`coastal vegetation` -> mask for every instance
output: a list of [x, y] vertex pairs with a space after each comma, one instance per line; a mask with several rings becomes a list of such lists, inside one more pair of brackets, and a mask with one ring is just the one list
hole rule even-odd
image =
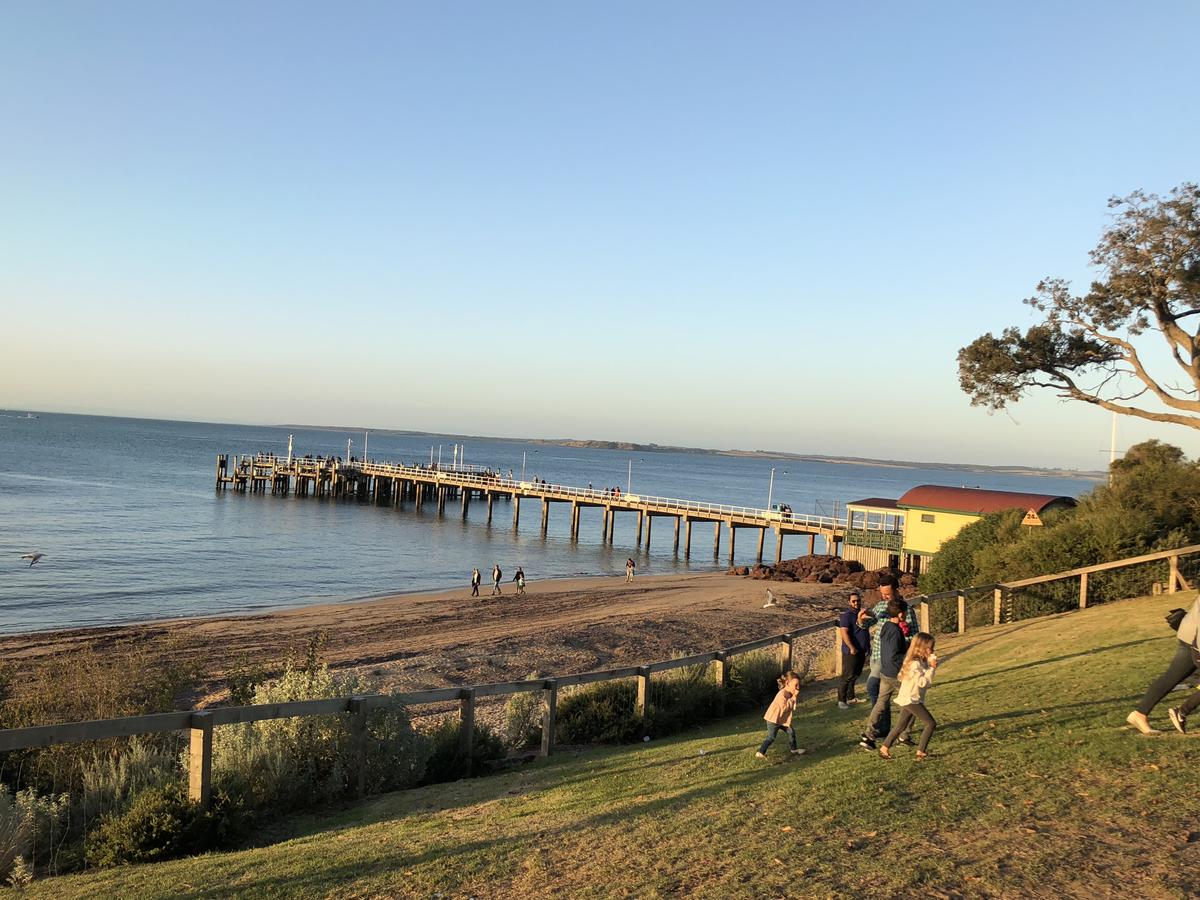
[[[1109, 200], [1114, 216], [1089, 258], [1100, 274], [1085, 294], [1075, 295], [1066, 279], [1044, 278], [1026, 303], [1041, 315], [1041, 321], [1025, 330], [1008, 327], [998, 337], [988, 332], [958, 352], [960, 385], [974, 404], [998, 411], [1016, 402], [1030, 390], [1051, 390], [1062, 398], [1083, 402], [1117, 413], [1156, 422], [1200, 428], [1200, 282], [1200, 185], [1184, 182], [1164, 197], [1139, 191]], [[1158, 333], [1164, 343], [1150, 346], [1142, 337]]]
[[1200, 792], [1200, 744], [1174, 732], [1146, 738], [1119, 727], [1132, 700], [1159, 671], [1174, 639], [1161, 620], [1168, 607], [1187, 603], [1191, 596], [1137, 600], [939, 639], [944, 668], [931, 696], [940, 722], [935, 757], [918, 765], [906, 753], [890, 764], [852, 747], [862, 717], [833, 710], [825, 684], [804, 691], [794, 719], [807, 756], [795, 761], [775, 750], [765, 764], [752, 756], [763, 725], [757, 710], [650, 744], [569, 752], [494, 776], [382, 795], [361, 805], [338, 806], [279, 822], [257, 847], [154, 864], [97, 870], [31, 884], [27, 897], [139, 896], [147, 900], [203, 891], [206, 896], [433, 896], [524, 897], [544, 894], [549, 884], [564, 896], [601, 896], [619, 888], [642, 897], [675, 893], [716, 897], [823, 895], [891, 896], [916, 891], [942, 896], [1107, 896], [1116, 889], [1135, 897], [1183, 896], [1196, 894], [1195, 855], [1200, 839], [1189, 798]]
[[[1023, 510], [1011, 510], [988, 515], [967, 526], [945, 543], [919, 582], [921, 592], [931, 593], [1057, 572], [1140, 554], [1200, 543], [1200, 462], [1188, 460], [1179, 448], [1153, 439], [1133, 446], [1111, 466], [1111, 482], [1083, 495], [1075, 508], [1047, 512], [1040, 528], [1023, 525]], [[1163, 580], [1160, 567], [1135, 568], [1103, 575], [1102, 594], [1110, 598], [1149, 593], [1154, 580]], [[1072, 591], [1073, 584], [1043, 587], [1045, 607], [1037, 612], [1054, 611], [1077, 598], [1053, 593]]]

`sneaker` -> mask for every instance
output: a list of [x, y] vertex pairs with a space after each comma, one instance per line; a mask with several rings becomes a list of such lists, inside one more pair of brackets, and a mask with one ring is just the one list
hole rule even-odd
[[1182, 713], [1176, 708], [1169, 708], [1168, 715], [1176, 730], [1182, 734], [1186, 734], [1186, 715]]
[[1126, 722], [1141, 733], [1145, 735], [1156, 734], [1160, 733], [1158, 730], [1153, 728], [1149, 725], [1147, 717], [1143, 715], [1135, 710], [1127, 716]]
[[791, 749], [790, 753], [797, 756], [802, 755], [806, 753], [806, 748], [799, 748], [797, 749]]
[[844, 710], [851, 708], [848, 703], [843, 701], [838, 701], [838, 708]]
[[755, 756], [756, 758], [761, 759], [765, 759], [767, 758], [765, 754], [764, 753], [760, 751], [756, 751]]
[[859, 743], [859, 746], [865, 749], [872, 751], [876, 750], [876, 744], [873, 738], [863, 736]]
[[905, 735], [898, 738], [895, 743], [897, 743], [908, 746], [913, 746], [916, 744], [909, 735]]

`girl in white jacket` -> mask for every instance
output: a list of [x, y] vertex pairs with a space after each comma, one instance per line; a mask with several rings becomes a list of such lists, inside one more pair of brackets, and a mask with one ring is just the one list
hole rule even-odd
[[909, 728], [915, 718], [921, 720], [924, 724], [916, 755], [918, 760], [926, 759], [928, 743], [937, 727], [936, 721], [924, 705], [926, 690], [931, 685], [938, 662], [934, 652], [935, 640], [931, 634], [921, 632], [912, 640], [899, 673], [900, 685], [896, 700], [901, 709], [901, 713], [892, 729], [883, 742], [879, 751], [882, 758], [891, 760], [890, 748], [897, 738]]

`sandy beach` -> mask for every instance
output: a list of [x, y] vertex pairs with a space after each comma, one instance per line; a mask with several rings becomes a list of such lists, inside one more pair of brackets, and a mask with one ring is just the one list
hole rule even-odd
[[315, 605], [262, 614], [149, 622], [116, 627], [52, 631], [0, 637], [0, 657], [20, 671], [53, 654], [65, 654], [89, 645], [101, 652], [131, 646], [181, 658], [200, 674], [199, 703], [220, 702], [225, 692], [223, 678], [230, 668], [242, 663], [260, 664], [270, 673], [278, 670], [288, 655], [299, 656], [312, 635], [326, 633], [325, 657], [335, 670], [357, 670], [378, 678], [382, 687], [415, 689], [521, 678], [533, 671], [562, 674], [671, 658], [672, 653], [696, 653], [833, 618], [847, 590], [819, 584], [770, 583], [780, 606], [764, 610], [767, 583], [721, 574], [640, 576], [630, 585], [621, 576], [530, 582], [524, 597], [516, 597], [513, 583], [503, 584], [503, 596], [489, 597], [490, 583], [483, 584], [481, 598], [471, 598], [469, 588], [432, 593], [404, 594], [348, 603]]

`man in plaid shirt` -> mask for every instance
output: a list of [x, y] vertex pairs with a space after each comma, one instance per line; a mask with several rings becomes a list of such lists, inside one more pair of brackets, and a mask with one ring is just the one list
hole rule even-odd
[[[880, 600], [871, 608], [860, 613], [860, 625], [872, 628], [870, 666], [867, 689], [870, 706], [874, 707], [878, 700], [881, 672], [881, 653], [880, 638], [883, 623], [888, 620], [887, 607], [889, 602], [896, 598], [897, 582], [893, 576], [887, 575], [881, 578], [879, 589]], [[878, 734], [887, 735], [891, 726], [891, 711], [889, 707], [877, 722], [877, 733], [863, 732], [859, 745], [870, 750], [876, 750], [875, 739]], [[902, 620], [902, 628], [909, 637], [915, 636], [919, 630], [914, 608], [909, 605]], [[907, 732], [898, 737], [898, 743], [912, 743]]]

